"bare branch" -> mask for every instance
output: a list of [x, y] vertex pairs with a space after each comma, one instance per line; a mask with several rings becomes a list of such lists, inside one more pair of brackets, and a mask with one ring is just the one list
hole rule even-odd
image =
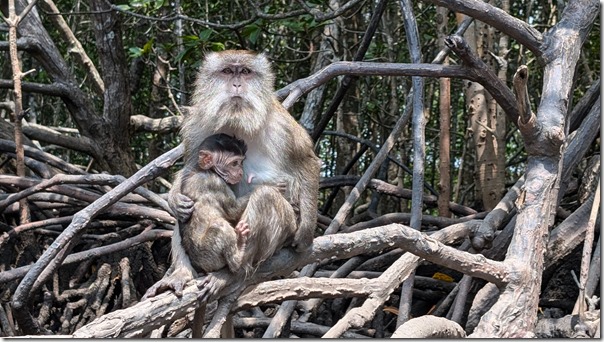
[[[461, 66], [447, 66], [431, 64], [382, 63], [370, 62], [334, 62], [316, 73], [308, 77], [296, 80], [285, 87], [277, 91], [276, 95], [280, 98], [288, 97], [283, 102], [284, 106], [292, 106], [300, 96], [338, 76], [344, 75], [363, 76], [413, 76], [436, 77], [466, 78], [474, 76], [469, 72], [469, 68]], [[478, 81], [476, 78], [471, 80]]]
[[94, 151], [94, 143], [90, 138], [82, 136], [76, 137], [63, 134], [43, 125], [27, 123], [23, 128], [23, 132], [32, 140], [38, 140], [43, 142], [60, 146], [71, 150], [93, 155]]
[[[22, 177], [25, 176], [25, 167], [24, 140], [22, 128], [22, 120], [24, 116], [22, 95], [22, 86], [21, 86], [23, 75], [18, 57], [17, 45], [17, 30], [21, 17], [16, 13], [15, 0], [8, 0], [8, 12], [9, 16], [7, 20], [9, 27], [9, 52], [12, 69], [13, 82], [14, 90], [13, 94], [14, 98], [14, 111], [12, 115], [14, 125], [14, 129], [16, 161], [16, 167], [17, 175]], [[22, 200], [19, 205], [20, 211], [20, 219], [21, 223], [27, 223], [30, 219], [30, 210], [29, 205], [26, 200]], [[34, 0], [23, 12], [26, 16], [36, 2]]]
[[[63, 85], [57, 83], [51, 84], [44, 84], [29, 82], [22, 82], [22, 90], [25, 92], [34, 93], [38, 93], [44, 95], [56, 96], [61, 97], [69, 97], [69, 88]], [[0, 88], [5, 89], [11, 89], [14, 85], [13, 81], [5, 80], [0, 80]]]
[[[348, 234], [339, 234], [319, 237], [315, 239], [310, 252], [306, 254], [299, 254], [284, 248], [260, 266], [256, 273], [247, 281], [252, 285], [276, 276], [286, 275], [301, 265], [324, 258], [343, 259], [356, 255], [395, 246], [422, 249], [424, 254], [431, 259], [440, 258], [431, 246], [439, 246], [437, 239], [450, 242], [467, 236], [468, 232], [465, 227], [446, 228], [438, 232], [432, 237], [427, 238], [422, 233], [401, 225], [390, 225]], [[139, 336], [167, 323], [167, 317], [172, 320], [181, 317], [194, 310], [198, 305], [198, 284], [203, 284], [203, 278], [199, 278], [183, 290], [183, 296], [179, 299], [171, 292], [164, 293], [124, 310], [118, 310], [97, 319], [74, 333], [74, 337], [132, 337]], [[406, 276], [403, 270], [415, 263], [420, 258], [407, 253], [400, 261], [381, 276], [375, 279], [376, 284], [381, 284], [380, 295], [374, 293], [370, 298], [381, 297], [377, 301], [383, 303]], [[468, 271], [475, 273], [484, 271], [488, 273], [493, 271], [493, 267], [497, 268], [498, 263], [479, 259], [485, 258], [455, 251], [454, 254], [461, 256], [478, 267]], [[241, 284], [230, 284], [221, 294], [226, 295], [241, 288]], [[499, 282], [504, 280], [498, 276], [482, 274], [487, 278]], [[425, 242], [416, 247], [408, 245], [417, 243], [418, 239]], [[445, 254], [449, 256], [447, 247]], [[492, 272], [498, 274], [500, 270]], [[475, 260], [479, 265], [470, 260]]]
[[464, 65], [468, 67], [468, 72], [473, 75], [464, 78], [478, 82], [485, 87], [505, 112], [511, 122], [517, 125], [519, 113], [517, 106], [516, 101], [512, 92], [502, 80], [479, 58], [472, 52], [463, 38], [458, 35], [453, 35], [445, 39], [445, 44], [462, 59]]
[[243, 310], [268, 303], [279, 302], [286, 300], [296, 299], [301, 300], [311, 298], [337, 298], [362, 297], [369, 296], [373, 290], [379, 286], [377, 279], [358, 279], [320, 278], [300, 277], [292, 279], [286, 279], [264, 282], [251, 288], [238, 298], [233, 310]]
[[525, 65], [521, 65], [514, 75], [513, 82], [513, 88], [516, 99], [518, 103], [519, 115], [517, 124], [525, 140], [530, 141], [534, 140], [539, 133], [539, 124], [535, 115], [531, 110], [528, 89], [528, 67]]
[[[68, 174], [84, 174], [85, 171], [71, 164], [67, 163], [61, 159], [53, 155], [32, 147], [28, 146], [24, 146], [25, 154], [27, 157], [32, 158], [36, 160], [57, 168]], [[11, 152], [15, 150], [15, 144], [12, 142], [4, 139], [0, 139], [0, 151], [7, 152]]]
[[537, 56], [542, 55], [541, 46], [543, 39], [541, 33], [525, 22], [511, 16], [504, 11], [486, 2], [475, 0], [425, 0], [436, 5], [445, 7], [453, 11], [462, 13], [486, 23], [507, 34], [525, 46]]
[[578, 311], [572, 313], [578, 313], [582, 321], [586, 319], [585, 315], [586, 309], [585, 304], [586, 306], [585, 287], [587, 282], [588, 274], [590, 267], [590, 262], [592, 250], [596, 220], [597, 215], [600, 210], [600, 183], [599, 181], [595, 192], [593, 204], [591, 210], [583, 244], [583, 248], [580, 272], [580, 278], [579, 295], [577, 300], [578, 304]]
[[144, 132], [165, 133], [176, 132], [180, 129], [184, 116], [171, 116], [163, 118], [153, 119], [148, 117], [144, 115], [132, 115], [130, 118], [130, 124], [134, 129], [135, 132]]

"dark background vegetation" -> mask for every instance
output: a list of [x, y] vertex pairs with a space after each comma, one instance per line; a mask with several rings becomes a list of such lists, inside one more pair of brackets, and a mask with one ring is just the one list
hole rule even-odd
[[[72, 220], [44, 221], [54, 218], [70, 218], [124, 179], [83, 181], [56, 191], [40, 191], [28, 198], [30, 217], [24, 220], [17, 201], [3, 207], [8, 197], [57, 174], [105, 174], [128, 177], [144, 166], [179, 145], [179, 122], [189, 103], [197, 70], [205, 52], [229, 49], [248, 49], [265, 53], [273, 63], [277, 91], [338, 61], [412, 63], [401, 1], [354, 0], [306, 1], [86, 1], [40, 0], [18, 27], [18, 56], [23, 77], [22, 124], [26, 146], [55, 156], [66, 164], [50, 164], [46, 155], [26, 151], [26, 175], [18, 175], [15, 151], [13, 72], [9, 55], [9, 24], [0, 24], [0, 210], [0, 249], [0, 330], [0, 335], [33, 333], [16, 327], [10, 303], [24, 274], [6, 273], [35, 262]], [[483, 220], [530, 167], [525, 138], [481, 84], [460, 78], [450, 78], [448, 91], [443, 86], [444, 75], [424, 78], [425, 155], [423, 168], [424, 196], [421, 225], [415, 228], [411, 216], [415, 154], [411, 118], [396, 137], [393, 148], [356, 201], [340, 231], [355, 231], [354, 225], [369, 221], [368, 228], [397, 222], [428, 233], [473, 219]], [[147, 288], [161, 277], [169, 265], [169, 234], [162, 234], [174, 224], [167, 212], [136, 219], [146, 206], [162, 210], [157, 202], [131, 194], [128, 205], [99, 215], [68, 249], [73, 253], [111, 245], [150, 230], [158, 233], [144, 243], [63, 266], [28, 296], [27, 307], [42, 328], [54, 334], [71, 334], [101, 315], [135, 304]], [[374, 76], [337, 76], [298, 98], [289, 111], [315, 138], [316, 153], [323, 161], [317, 234], [321, 237], [408, 107], [413, 78], [382, 73]], [[543, 98], [546, 43], [538, 53], [490, 25], [475, 19], [463, 36], [471, 49], [509, 89], [520, 65], [528, 66], [528, 99], [535, 114]], [[436, 312], [461, 324], [470, 334], [476, 325], [469, 318], [474, 297], [486, 282], [475, 277], [463, 291], [458, 289], [464, 273], [423, 261], [417, 270], [411, 318]], [[579, 159], [560, 173], [560, 197], [546, 199], [556, 210], [548, 231], [564, 225], [585, 227], [599, 176], [600, 138], [592, 135], [580, 143]], [[570, 238], [561, 233], [558, 241], [572, 240], [567, 246], [547, 245], [538, 318], [559, 318], [572, 313], [579, 291], [570, 271], [579, 276], [583, 236]], [[559, 80], [573, 85], [567, 107], [566, 144], [599, 99], [600, 70], [600, 20], [597, 16], [580, 49], [573, 79]], [[423, 64], [432, 62], [444, 47], [444, 38], [455, 32], [466, 17], [449, 9], [467, 2], [459, 0], [440, 8], [439, 1], [412, 1]], [[562, 20], [565, 7], [582, 1], [500, 1], [486, 1], [545, 35]], [[396, 288], [365, 326], [349, 330], [367, 337], [388, 337], [395, 331], [401, 291]], [[351, 308], [360, 306], [362, 296], [351, 299], [345, 296], [327, 300], [303, 321], [331, 327]], [[397, 253], [355, 270], [356, 276], [377, 277], [401, 255]], [[173, 174], [181, 165], [179, 161], [145, 187], [165, 198]], [[249, 325], [237, 320], [238, 336], [262, 336], [267, 324]], [[454, 309], [446, 300], [454, 287], [463, 293], [464, 304]], [[290, 333], [300, 336], [323, 336], [324, 330], [303, 331], [292, 325]], [[342, 265], [345, 260], [322, 264], [321, 272], [328, 275]], [[516, 216], [514, 208], [494, 227], [500, 232]], [[588, 101], [584, 114], [571, 121], [570, 114], [581, 101]], [[154, 333], [158, 336], [187, 335], [173, 326]], [[455, 66], [465, 63], [451, 51], [444, 63]], [[472, 253], [480, 252], [466, 240], [453, 246]], [[388, 253], [388, 249], [362, 255], [367, 261]], [[271, 304], [260, 307], [269, 318], [279, 306]], [[509, 237], [498, 256], [493, 252], [489, 258], [504, 260]], [[9, 0], [2, 0], [2, 14], [8, 19]], [[90, 197], [76, 194], [80, 187], [97, 195]], [[583, 221], [568, 221], [578, 209]], [[596, 228], [594, 244], [599, 251], [599, 232]], [[298, 306], [298, 317], [308, 312]], [[25, 6], [16, 0], [19, 13]]]

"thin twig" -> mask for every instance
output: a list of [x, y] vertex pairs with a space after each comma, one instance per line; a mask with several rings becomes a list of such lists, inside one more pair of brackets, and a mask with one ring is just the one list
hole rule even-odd
[[[599, 211], [600, 203], [600, 180], [598, 183], [595, 193], [592, 208], [590, 214], [584, 241], [583, 248], [581, 265], [579, 289], [579, 295], [578, 299], [579, 303], [578, 308], [578, 313], [581, 320], [585, 320], [586, 303], [585, 298], [585, 284], [586, 286], [590, 266], [590, 262], [593, 242], [594, 237], [595, 223]], [[576, 312], [573, 312], [574, 315]]]

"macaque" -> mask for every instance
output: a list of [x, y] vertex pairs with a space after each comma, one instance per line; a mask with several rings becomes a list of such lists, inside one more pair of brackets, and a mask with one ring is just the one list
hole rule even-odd
[[244, 261], [243, 257], [249, 231], [248, 225], [244, 222], [239, 220], [247, 202], [244, 197], [239, 202], [228, 185], [238, 184], [243, 179], [243, 162], [247, 148], [244, 141], [238, 139], [225, 134], [215, 134], [203, 140], [200, 146], [197, 169], [181, 181], [181, 193], [194, 200], [194, 210], [190, 219], [185, 223], [179, 224], [179, 232], [182, 239], [182, 245], [190, 259], [193, 267], [198, 272], [210, 273], [226, 267], [233, 273], [238, 273]]
[[[246, 160], [243, 166], [245, 179], [253, 176], [253, 182], [242, 181], [231, 186], [237, 198], [249, 196], [248, 203], [240, 219], [249, 225], [249, 235], [243, 258], [252, 265], [256, 265], [276, 251], [285, 246], [293, 246], [297, 252], [306, 251], [312, 243], [316, 225], [320, 162], [313, 149], [313, 143], [305, 129], [295, 121], [274, 95], [274, 75], [266, 55], [248, 51], [231, 50], [221, 52], [211, 52], [206, 55], [199, 72], [192, 98], [192, 105], [184, 119], [180, 133], [185, 148], [183, 169], [177, 174], [168, 197], [168, 202], [179, 222], [187, 222], [195, 210], [193, 199], [180, 191], [181, 183], [194, 173], [198, 162], [198, 152], [202, 141], [212, 134], [223, 133], [243, 139], [247, 144]], [[146, 297], [153, 296], [160, 289], [170, 288], [180, 295], [185, 284], [196, 275], [190, 259], [183, 246], [179, 231], [175, 230], [172, 239], [172, 273], [147, 291]], [[241, 274], [231, 276], [223, 272], [220, 277], [216, 276], [210, 290], [210, 297], [230, 282], [240, 281]], [[286, 179], [286, 197], [274, 184]], [[292, 236], [284, 239], [289, 226], [293, 227]], [[292, 202], [297, 210], [295, 214]]]

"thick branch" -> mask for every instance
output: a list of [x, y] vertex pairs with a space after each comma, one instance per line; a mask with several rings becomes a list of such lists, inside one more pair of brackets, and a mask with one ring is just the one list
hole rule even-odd
[[342, 298], [368, 296], [378, 285], [375, 279], [319, 278], [301, 277], [293, 279], [284, 279], [266, 282], [257, 285], [238, 298], [234, 310], [243, 310], [269, 303], [295, 299], [322, 298]]
[[166, 133], [177, 132], [180, 128], [181, 125], [184, 118], [183, 116], [171, 116], [163, 118], [153, 119], [148, 117], [144, 115], [132, 115], [130, 118], [130, 124], [133, 128], [135, 132], [145, 132], [162, 133]]
[[477, 0], [425, 0], [438, 6], [445, 7], [453, 11], [465, 14], [492, 26], [513, 38], [533, 52], [536, 56], [540, 56], [542, 52], [540, 48], [543, 40], [541, 33], [525, 22], [519, 19], [513, 17], [501, 9], [491, 5], [489, 3]]
[[548, 45], [544, 55], [544, 60], [549, 63], [545, 67], [542, 99], [537, 111], [537, 117], [540, 129], [535, 139], [524, 142], [529, 155], [524, 188], [517, 202], [518, 214], [514, 233], [505, 262], [510, 269], [510, 282], [503, 290], [498, 301], [484, 316], [473, 335], [477, 337], [524, 337], [533, 336], [533, 330], [536, 324], [539, 295], [542, 278], [544, 248], [548, 235], [548, 228], [552, 223], [557, 203], [560, 169], [561, 146], [565, 138], [564, 120], [567, 114], [572, 82], [582, 44], [590, 27], [598, 14], [599, 2], [592, 0], [576, 0], [568, 3], [563, 13], [561, 21], [548, 33]]
[[578, 208], [567, 218], [554, 229], [551, 232], [547, 245], [545, 259], [545, 269], [550, 267], [573, 251], [578, 246], [583, 242], [588, 225], [589, 215], [594, 199], [593, 195]]
[[538, 126], [540, 130], [539, 134], [533, 141], [527, 142], [526, 147], [528, 155], [539, 155], [558, 156], [565, 137], [565, 121], [568, 111], [568, 106], [573, 86], [573, 80], [582, 45], [599, 11], [599, 2], [594, 0], [575, 0], [568, 3], [565, 8], [561, 21], [546, 35], [547, 41], [544, 52], [544, 58], [547, 64], [544, 70], [543, 85], [543, 91], [537, 113]]
[[[44, 95], [63, 97], [69, 97], [69, 88], [66, 86], [58, 83], [46, 84], [37, 83], [31, 82], [22, 82], [22, 90], [27, 93], [36, 93]], [[0, 89], [12, 89], [14, 86], [14, 82], [11, 80], [0, 80]]]
[[506, 194], [495, 207], [492, 211], [487, 214], [480, 227], [471, 240], [473, 247], [477, 250], [481, 250], [495, 238], [495, 232], [504, 224], [505, 224], [512, 214], [515, 208], [515, 202], [520, 194], [520, 190], [524, 184], [524, 177], [521, 177], [508, 191]]
[[569, 127], [567, 133], [570, 133], [577, 129], [583, 120], [588, 114], [593, 105], [600, 102], [599, 100], [601, 93], [600, 91], [601, 87], [601, 81], [599, 78], [595, 81], [594, 81], [590, 87], [584, 95], [574, 107], [568, 118], [568, 123], [567, 127]]
[[93, 142], [91, 139], [82, 136], [78, 137], [75, 137], [63, 134], [45, 126], [36, 124], [28, 124], [23, 127], [23, 131], [31, 140], [38, 140], [47, 143], [56, 145], [75, 151], [77, 151], [91, 155], [94, 153]]
[[[261, 282], [273, 277], [288, 275], [296, 268], [314, 261], [329, 258], [333, 260], [349, 258], [356, 255], [374, 252], [395, 246], [404, 247], [416, 243], [417, 235], [412, 238], [400, 232], [412, 231], [417, 234], [422, 234], [403, 225], [389, 225], [383, 227], [375, 228], [349, 234], [338, 234], [319, 237], [315, 239], [311, 249], [308, 253], [302, 254], [296, 253], [289, 249], [283, 249], [260, 266], [248, 283], [252, 284]], [[177, 298], [172, 292], [166, 292], [127, 309], [112, 312], [95, 320], [74, 333], [74, 337], [131, 337], [140, 336], [162, 325], [167, 323], [167, 316], [171, 320], [181, 317], [194, 310], [200, 304], [197, 299], [199, 294], [197, 284], [203, 284], [203, 277], [196, 280], [185, 289], [181, 298]], [[451, 229], [446, 228], [438, 232], [431, 238], [419, 238], [423, 241], [459, 241], [470, 233], [463, 227], [459, 226]], [[400, 279], [400, 272], [391, 271], [376, 279], [376, 284], [382, 284], [386, 292], [391, 291], [398, 286], [405, 276]], [[408, 253], [399, 263], [399, 267], [410, 267], [419, 258]], [[228, 294], [241, 287], [241, 284], [230, 284], [221, 294]]]
[[[423, 63], [417, 64], [395, 63], [359, 62], [348, 62], [343, 61], [330, 64], [316, 73], [306, 78], [300, 79], [277, 91], [276, 94], [280, 99], [290, 94], [284, 102], [295, 103], [300, 96], [338, 76], [344, 75], [363, 76], [415, 76], [432, 77], [436, 78], [440, 77], [463, 78], [470, 76], [468, 68], [461, 66], [447, 66]], [[479, 80], [472, 79], [474, 82]]]
[[[33, 51], [38, 48], [38, 46], [35, 41], [36, 40], [29, 38], [31, 37], [19, 37], [17, 40], [16, 45], [17, 43], [17, 49], [20, 51], [25, 51], [29, 52]], [[0, 41], [0, 51], [9, 51], [9, 42], [7, 41]]]
[[[25, 153], [26, 157], [31, 158], [57, 168], [68, 174], [83, 174], [86, 172], [81, 169], [71, 164], [67, 163], [61, 159], [55, 156], [35, 148], [28, 146], [24, 146]], [[15, 150], [15, 146], [14, 142], [4, 139], [0, 139], [0, 151], [5, 152], [12, 152]]]

